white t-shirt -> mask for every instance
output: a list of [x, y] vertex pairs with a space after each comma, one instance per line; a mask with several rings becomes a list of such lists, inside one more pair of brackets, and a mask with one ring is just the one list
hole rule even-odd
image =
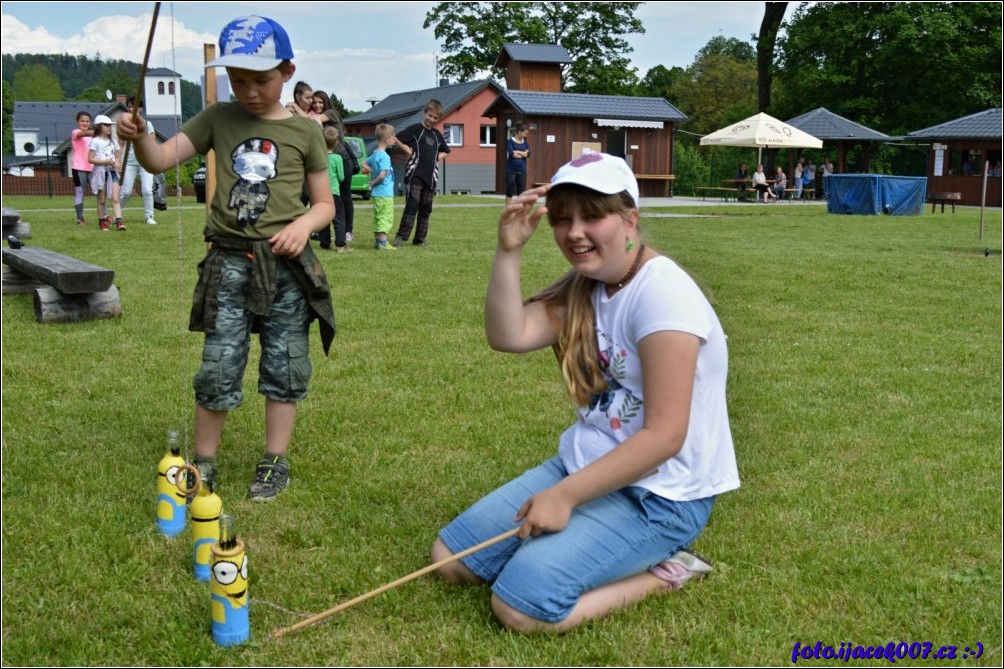
[[647, 335], [661, 331], [682, 331], [698, 336], [701, 342], [697, 363], [687, 438], [678, 454], [659, 467], [657, 472], [634, 484], [668, 499], [686, 501], [704, 498], [738, 488], [740, 484], [727, 411], [726, 388], [728, 361], [726, 338], [716, 314], [699, 288], [685, 271], [669, 258], [660, 256], [645, 263], [632, 281], [610, 298], [601, 283], [593, 295], [600, 355], [609, 390], [578, 409], [579, 420], [562, 434], [559, 443], [559, 455], [570, 474], [579, 470], [611, 450], [642, 428], [644, 421], [644, 394], [638, 345]]
[[[109, 160], [115, 158], [115, 154], [118, 148], [116, 144], [113, 140], [108, 138], [95, 136], [90, 139], [89, 146], [89, 150], [95, 151], [95, 158], [99, 160]], [[115, 169], [110, 165], [106, 165], [107, 169]]]

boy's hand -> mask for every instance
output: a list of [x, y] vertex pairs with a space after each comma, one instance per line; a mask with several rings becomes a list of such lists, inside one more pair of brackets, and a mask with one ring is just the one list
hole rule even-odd
[[277, 256], [284, 256], [292, 258], [296, 258], [302, 253], [308, 242], [312, 231], [310, 223], [302, 217], [288, 225], [269, 239], [273, 253]]
[[146, 122], [141, 116], [137, 115], [135, 124], [133, 120], [132, 114], [122, 114], [117, 121], [117, 129], [118, 137], [122, 140], [135, 141], [143, 138], [147, 133], [147, 127]]

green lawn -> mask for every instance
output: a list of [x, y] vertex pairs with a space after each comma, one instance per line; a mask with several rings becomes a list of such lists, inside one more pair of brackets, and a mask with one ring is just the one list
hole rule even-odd
[[[557, 437], [572, 418], [550, 350], [519, 356], [490, 352], [482, 331], [482, 306], [501, 201], [478, 207], [447, 207], [448, 203], [484, 203], [478, 198], [439, 197], [427, 248], [380, 255], [370, 248], [371, 209], [357, 207], [355, 254], [322, 256], [333, 287], [339, 332], [327, 359], [313, 328], [311, 397], [302, 403], [291, 454], [292, 487], [272, 505], [253, 505], [243, 497], [264, 441], [255, 352], [248, 367], [245, 405], [231, 415], [220, 453], [220, 493], [249, 549], [252, 641], [228, 650], [212, 642], [209, 589], [191, 576], [190, 532], [170, 541], [155, 528], [155, 477], [168, 429], [179, 429], [191, 444], [191, 380], [200, 358], [201, 335], [185, 332], [195, 266], [202, 256], [202, 212], [194, 207], [160, 213], [158, 226], [145, 226], [132, 208], [126, 233], [76, 227], [70, 201], [5, 197], [31, 226], [30, 243], [114, 269], [124, 312], [120, 319], [61, 325], [35, 323], [31, 295], [3, 296], [3, 407], [3, 665], [499, 665], [790, 665], [793, 645], [921, 643], [985, 649], [962, 663], [992, 667], [1002, 662], [1002, 314], [1001, 211], [988, 212], [985, 240], [979, 240], [979, 211], [904, 217], [830, 216], [819, 206], [665, 208], [672, 217], [642, 219], [646, 241], [684, 264], [710, 294], [730, 340], [730, 410], [743, 487], [722, 497], [696, 549], [717, 567], [709, 578], [561, 636], [520, 636], [502, 631], [491, 616], [488, 588], [459, 588], [425, 576], [278, 642], [268, 634], [425, 566], [436, 530], [483, 493], [555, 453]], [[524, 280], [529, 293], [566, 267], [544, 229], [526, 250]], [[958, 666], [961, 660], [906, 660], [898, 663]], [[887, 660], [851, 660], [850, 665], [888, 665]]]

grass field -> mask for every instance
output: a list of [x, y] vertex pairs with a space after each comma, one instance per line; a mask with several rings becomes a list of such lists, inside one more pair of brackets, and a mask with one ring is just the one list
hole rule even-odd
[[[31, 295], [4, 296], [2, 318], [3, 665], [416, 665], [580, 666], [791, 665], [793, 646], [910, 643], [957, 646], [957, 659], [901, 659], [897, 664], [1000, 666], [1002, 658], [1002, 312], [1001, 211], [988, 212], [985, 240], [979, 239], [978, 211], [905, 217], [831, 216], [818, 206], [667, 208], [642, 221], [645, 240], [685, 265], [709, 293], [730, 339], [730, 416], [743, 486], [719, 499], [707, 530], [694, 547], [717, 567], [709, 578], [561, 636], [521, 636], [502, 631], [491, 616], [488, 588], [461, 588], [423, 577], [277, 642], [268, 633], [424, 567], [437, 529], [482, 494], [555, 453], [557, 437], [572, 418], [551, 352], [509, 356], [489, 351], [482, 330], [482, 308], [500, 201], [438, 197], [428, 247], [378, 255], [368, 243], [372, 212], [357, 207], [355, 254], [321, 256], [333, 287], [339, 331], [328, 359], [313, 328], [311, 393], [300, 409], [291, 455], [293, 485], [275, 504], [253, 506], [244, 496], [264, 440], [254, 352], [246, 379], [246, 404], [230, 416], [220, 454], [220, 493], [249, 549], [252, 642], [223, 650], [212, 642], [209, 587], [192, 579], [189, 531], [172, 541], [155, 528], [156, 467], [172, 427], [191, 440], [191, 379], [200, 359], [201, 335], [185, 332], [203, 222], [199, 208], [173, 206], [148, 227], [132, 209], [128, 232], [75, 227], [70, 203], [38, 198], [4, 198], [31, 226], [30, 243], [114, 269], [124, 312], [120, 319], [57, 325], [35, 323]], [[529, 293], [566, 267], [545, 230], [525, 250], [524, 286]], [[850, 660], [849, 665], [888, 665], [887, 660]], [[959, 660], [980, 642], [983, 655]]]

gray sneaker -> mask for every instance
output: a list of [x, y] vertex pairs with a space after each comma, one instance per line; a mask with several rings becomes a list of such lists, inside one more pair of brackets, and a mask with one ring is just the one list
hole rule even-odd
[[264, 502], [271, 501], [289, 485], [289, 467], [288, 462], [280, 462], [277, 456], [261, 458], [257, 466], [255, 476], [249, 488], [249, 498], [254, 502]]

